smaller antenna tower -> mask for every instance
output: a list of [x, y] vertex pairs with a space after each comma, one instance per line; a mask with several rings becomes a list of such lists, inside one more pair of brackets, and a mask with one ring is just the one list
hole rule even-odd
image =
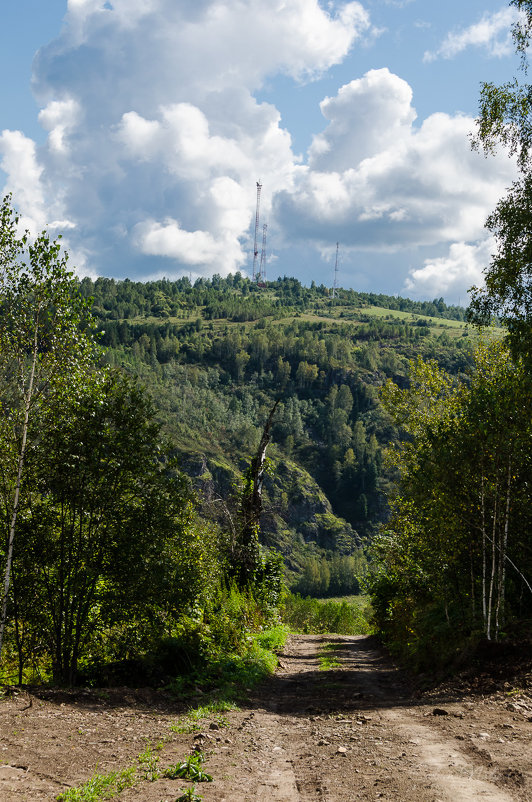
[[268, 224], [267, 226], [266, 222], [263, 226], [263, 230], [262, 245], [259, 272], [257, 276], [257, 282], [259, 286], [265, 286], [266, 278], [266, 245]]
[[334, 273], [334, 279], [332, 293], [332, 298], [337, 297], [338, 283], [338, 272], [339, 250], [339, 241], [336, 244], [336, 253]]
[[255, 224], [254, 247], [253, 269], [252, 280], [256, 281], [258, 277], [257, 267], [258, 257], [258, 237], [260, 213], [260, 200], [262, 185], [259, 179], [256, 183], [257, 190], [256, 211]]

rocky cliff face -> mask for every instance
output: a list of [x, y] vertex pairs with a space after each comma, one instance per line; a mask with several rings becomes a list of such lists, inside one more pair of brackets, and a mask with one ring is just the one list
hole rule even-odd
[[[308, 472], [289, 459], [273, 459], [264, 480], [263, 495], [264, 510], [261, 525], [261, 540], [266, 547], [274, 548], [283, 554], [288, 568], [297, 573], [303, 559], [311, 554], [316, 555], [325, 552], [335, 552], [345, 555], [358, 551], [361, 545], [358, 535], [349, 523], [334, 514], [328, 498]], [[231, 499], [236, 484], [246, 467], [244, 463], [237, 467], [228, 461], [222, 461], [205, 455], [181, 454], [181, 467], [191, 478], [203, 501], [203, 512], [207, 517], [216, 518], [222, 527], [228, 525], [227, 515], [231, 513]]]

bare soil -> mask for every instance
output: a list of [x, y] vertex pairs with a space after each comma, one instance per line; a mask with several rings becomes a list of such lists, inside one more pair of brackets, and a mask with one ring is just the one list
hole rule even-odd
[[[83, 783], [96, 772], [102, 774], [132, 766], [147, 744], [162, 746], [156, 753], [160, 770], [180, 761], [197, 747], [206, 754], [205, 768], [215, 781], [196, 785], [196, 791], [207, 802], [339, 802], [382, 799], [397, 802], [500, 802], [532, 800], [532, 676], [529, 663], [516, 672], [513, 660], [479, 674], [463, 677], [424, 693], [415, 690], [370, 637], [295, 635], [288, 642], [275, 675], [251, 693], [245, 707], [199, 723], [201, 732], [177, 733], [170, 729], [185, 711], [164, 694], [149, 690], [108, 689], [65, 692], [32, 688], [13, 691], [0, 702], [0, 802], [51, 800], [68, 788]], [[119, 793], [119, 802], [173, 802], [190, 783], [160, 777], [153, 781], [143, 780]], [[319, 655], [329, 657], [329, 669], [320, 671]]]

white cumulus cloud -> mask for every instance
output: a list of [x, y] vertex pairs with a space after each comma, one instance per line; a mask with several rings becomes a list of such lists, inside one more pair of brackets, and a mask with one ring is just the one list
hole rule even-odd
[[383, 68], [370, 71], [363, 77], [341, 87], [336, 97], [326, 97], [320, 105], [322, 114], [330, 122], [324, 132], [315, 136], [309, 151], [309, 164], [314, 169], [340, 170], [352, 166], [363, 159], [380, 152], [388, 146], [408, 136], [416, 114], [412, 104], [412, 91], [407, 82]]
[[411, 270], [404, 286], [404, 291], [411, 297], [448, 297], [458, 298], [463, 305], [467, 305], [467, 292], [473, 285], [477, 286], [483, 284], [483, 271], [489, 264], [494, 246], [493, 239], [489, 237], [476, 244], [469, 244], [464, 242], [452, 243], [446, 256], [425, 260], [423, 267]]
[[275, 203], [277, 215], [294, 235], [319, 242], [341, 240], [344, 247], [362, 250], [388, 250], [417, 247], [455, 241], [471, 241], [483, 236], [484, 223], [487, 215], [515, 174], [515, 166], [504, 156], [488, 161], [471, 151], [468, 135], [475, 125], [472, 119], [462, 115], [433, 114], [416, 127], [410, 86], [386, 69], [368, 72], [363, 78], [341, 88], [336, 98], [327, 98], [321, 107], [329, 122], [323, 133], [315, 138], [310, 149], [308, 165], [297, 168], [293, 187], [278, 194]]
[[518, 13], [515, 8], [504, 8], [497, 12], [484, 14], [480, 20], [472, 25], [462, 30], [448, 33], [441, 45], [436, 51], [426, 51], [424, 55], [424, 61], [429, 62], [438, 58], [451, 59], [466, 49], [472, 47], [482, 48], [492, 57], [508, 56], [514, 50], [511, 34], [511, 28], [518, 18]]
[[[253, 94], [269, 77], [284, 74], [297, 81], [312, 80], [343, 59], [358, 40], [372, 34], [369, 15], [360, 2], [338, 2], [326, 8], [314, 0], [182, 0], [70, 0], [59, 37], [39, 51], [34, 62], [33, 89], [42, 107], [38, 120], [49, 135], [41, 149], [17, 132], [5, 132], [3, 164], [19, 207], [34, 220], [65, 219], [74, 228], [70, 237], [99, 270], [144, 275], [163, 268], [152, 259], [167, 260], [168, 275], [195, 265], [198, 274], [239, 269], [244, 264], [254, 212], [256, 179], [264, 182], [263, 208], [266, 219], [274, 193], [292, 187], [297, 164], [289, 132], [282, 127], [279, 111], [270, 103], [258, 102]], [[20, 159], [10, 157], [16, 146], [24, 152]]]

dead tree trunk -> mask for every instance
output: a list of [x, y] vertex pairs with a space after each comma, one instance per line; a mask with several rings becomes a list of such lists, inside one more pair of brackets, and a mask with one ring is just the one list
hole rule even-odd
[[267, 445], [271, 438], [271, 428], [275, 412], [280, 400], [279, 398], [275, 403], [270, 412], [262, 434], [258, 449], [244, 477], [244, 485], [240, 507], [240, 516], [241, 520], [234, 557], [235, 577], [240, 587], [246, 587], [252, 584], [260, 564], [259, 530], [262, 511], [262, 493]]

